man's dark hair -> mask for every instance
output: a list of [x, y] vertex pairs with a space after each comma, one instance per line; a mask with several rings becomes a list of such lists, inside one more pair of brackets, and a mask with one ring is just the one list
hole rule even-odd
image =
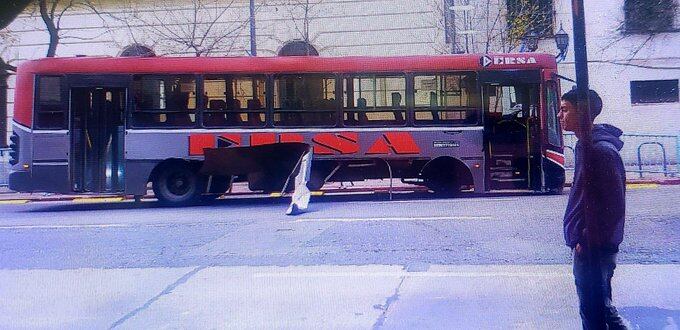
[[[601, 98], [598, 93], [593, 90], [589, 90], [589, 106], [590, 110], [591, 120], [594, 120], [601, 112], [603, 103]], [[576, 89], [573, 89], [562, 95], [561, 100], [567, 101], [571, 103], [577, 107], [578, 105], [578, 97]]]

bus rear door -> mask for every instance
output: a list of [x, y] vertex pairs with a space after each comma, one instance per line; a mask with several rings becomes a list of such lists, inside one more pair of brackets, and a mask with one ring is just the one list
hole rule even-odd
[[124, 152], [125, 110], [127, 103], [127, 89], [129, 82], [129, 77], [108, 76], [84, 77], [78, 76], [69, 76], [70, 96], [70, 121], [71, 149], [70, 166], [71, 186], [74, 192], [93, 193], [119, 193], [124, 191]]

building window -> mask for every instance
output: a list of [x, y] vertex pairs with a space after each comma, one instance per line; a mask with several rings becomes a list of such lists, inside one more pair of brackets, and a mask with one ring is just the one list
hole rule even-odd
[[36, 112], [34, 122], [35, 129], [63, 129], [67, 128], [67, 118], [62, 95], [64, 90], [62, 77], [56, 76], [40, 76], [37, 80]]
[[653, 33], [674, 31], [674, 24], [677, 8], [676, 0], [626, 0], [624, 4], [624, 13], [625, 17], [624, 26], [626, 33]]
[[631, 91], [631, 103], [634, 104], [659, 103], [673, 103], [679, 101], [678, 83], [678, 79], [673, 80], [662, 80], [640, 81], [630, 81]]
[[554, 13], [552, 0], [507, 0], [507, 18], [508, 32], [510, 39], [519, 40], [530, 32], [536, 33], [539, 37], [550, 37], [554, 34], [553, 27], [553, 23]]

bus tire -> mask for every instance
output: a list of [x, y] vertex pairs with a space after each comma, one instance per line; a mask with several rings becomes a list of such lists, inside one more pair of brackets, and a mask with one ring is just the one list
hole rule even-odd
[[454, 173], [450, 172], [436, 172], [431, 174], [425, 178], [425, 183], [426, 187], [435, 193], [435, 194], [447, 197], [452, 197], [460, 194], [461, 190], [461, 185], [458, 179]]
[[448, 197], [453, 197], [461, 194], [462, 185], [473, 185], [472, 175], [466, 165], [459, 160], [447, 157], [441, 157], [433, 160], [427, 163], [421, 171], [421, 176], [423, 179], [425, 186], [436, 194]]
[[194, 204], [199, 200], [206, 187], [205, 184], [205, 178], [200, 174], [186, 162], [173, 162], [162, 167], [156, 175], [152, 185], [155, 196], [161, 204], [172, 206], [180, 206]]

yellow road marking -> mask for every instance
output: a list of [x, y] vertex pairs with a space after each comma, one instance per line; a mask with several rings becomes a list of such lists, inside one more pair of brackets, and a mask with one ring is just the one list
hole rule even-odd
[[[311, 194], [313, 196], [320, 196], [324, 195], [324, 192], [322, 191], [312, 191]], [[281, 197], [284, 195], [279, 192], [272, 192], [274, 193], [270, 193], [269, 197]]]
[[627, 189], [649, 189], [658, 188], [659, 184], [628, 184], [626, 185]]
[[1, 199], [0, 204], [24, 204], [29, 202], [29, 200], [24, 199], [22, 200], [2, 200]]
[[118, 202], [122, 201], [125, 199], [122, 197], [112, 197], [104, 198], [94, 197], [92, 198], [79, 198], [73, 199], [74, 204], [75, 203], [99, 203]]

